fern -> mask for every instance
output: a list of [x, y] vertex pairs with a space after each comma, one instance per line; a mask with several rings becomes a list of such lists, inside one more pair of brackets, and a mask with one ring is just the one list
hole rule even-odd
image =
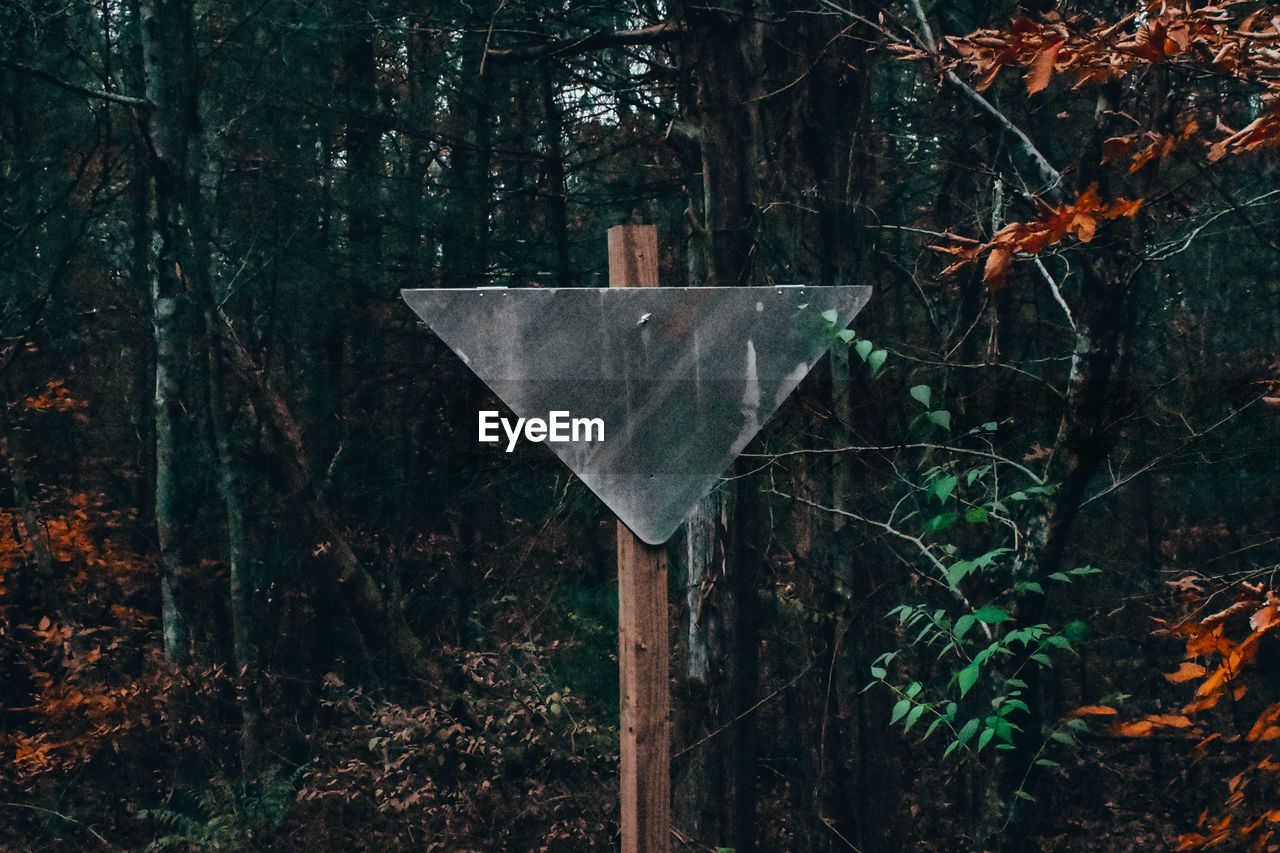
[[144, 853], [180, 847], [202, 851], [226, 851], [246, 849], [254, 837], [263, 831], [275, 829], [282, 825], [294, 800], [297, 783], [309, 766], [303, 765], [288, 773], [283, 766], [276, 765], [266, 769], [253, 783], [243, 786], [223, 777], [215, 777], [196, 797], [198, 815], [191, 815], [177, 810], [160, 807], [140, 811], [137, 817], [155, 821], [168, 832], [144, 848]]

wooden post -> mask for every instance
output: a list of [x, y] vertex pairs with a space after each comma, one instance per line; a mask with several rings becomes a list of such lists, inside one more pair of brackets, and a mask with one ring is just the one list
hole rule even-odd
[[[617, 552], [619, 583], [619, 645], [621, 725], [620, 781], [622, 853], [667, 853], [670, 849], [670, 760], [667, 583], [667, 561], [664, 547], [645, 544], [620, 521], [617, 525]], [[658, 286], [658, 264], [656, 227], [651, 225], [622, 225], [608, 230], [610, 287]]]

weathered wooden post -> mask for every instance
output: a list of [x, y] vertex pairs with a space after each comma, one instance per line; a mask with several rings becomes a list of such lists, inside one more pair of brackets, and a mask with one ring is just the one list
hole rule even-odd
[[[620, 520], [616, 522], [619, 611], [621, 836], [623, 853], [666, 853], [670, 848], [670, 699], [668, 638], [667, 559], [664, 546], [646, 544]], [[620, 225], [608, 231], [609, 287], [650, 287], [658, 285], [658, 251], [655, 225]]]

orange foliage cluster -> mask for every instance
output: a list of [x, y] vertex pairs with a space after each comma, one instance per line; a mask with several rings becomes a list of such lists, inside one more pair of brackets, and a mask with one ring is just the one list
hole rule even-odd
[[1114, 22], [1089, 27], [1083, 16], [1065, 18], [1050, 12], [1037, 22], [1025, 16], [1015, 19], [1007, 30], [981, 29], [967, 36], [946, 39], [963, 62], [982, 75], [978, 90], [989, 87], [1005, 66], [1027, 67], [1026, 82], [1030, 94], [1045, 88], [1054, 72], [1070, 73], [1076, 87], [1116, 80], [1159, 64], [1184, 61], [1202, 64], [1218, 73], [1249, 80], [1263, 79], [1280, 68], [1280, 58], [1267, 48], [1278, 38], [1274, 20], [1263, 20], [1263, 9], [1250, 0], [1228, 0], [1194, 9], [1190, 3], [1180, 6], [1156, 0]]
[[1096, 185], [1092, 185], [1073, 202], [1057, 206], [1049, 206], [1037, 220], [1028, 223], [1010, 222], [985, 243], [951, 234], [946, 235], [956, 243], [948, 246], [932, 246], [933, 250], [958, 256], [958, 260], [943, 271], [945, 275], [986, 256], [983, 277], [988, 290], [997, 290], [1004, 285], [1011, 261], [1016, 253], [1035, 255], [1073, 235], [1083, 243], [1091, 242], [1100, 222], [1121, 217], [1133, 217], [1141, 207], [1142, 200], [1119, 199], [1105, 203], [1098, 194]]
[[[1189, 751], [1193, 759], [1203, 759], [1210, 749], [1230, 745], [1231, 752], [1245, 755], [1245, 766], [1227, 782], [1228, 794], [1218, 814], [1201, 813], [1196, 830], [1180, 836], [1178, 850], [1196, 850], [1222, 846], [1261, 853], [1280, 850], [1280, 765], [1269, 753], [1267, 744], [1280, 738], [1280, 700], [1267, 703], [1259, 713], [1246, 713], [1244, 700], [1252, 685], [1245, 680], [1262, 647], [1280, 626], [1280, 595], [1263, 584], [1240, 583], [1232, 589], [1233, 601], [1204, 618], [1192, 618], [1160, 630], [1185, 639], [1184, 661], [1164, 678], [1175, 684], [1195, 684], [1195, 695], [1175, 714], [1151, 714], [1111, 725], [1110, 733], [1126, 737], [1145, 737], [1155, 733], [1181, 733], [1197, 742]], [[1190, 605], [1201, 609], [1209, 602], [1194, 577], [1174, 582]], [[1207, 713], [1220, 706], [1227, 711], [1216, 716]]]
[[51, 380], [39, 394], [30, 396], [19, 402], [18, 411], [51, 411], [72, 413], [80, 423], [88, 423], [87, 401], [73, 397], [62, 380]]
[[18, 536], [20, 522], [18, 516], [13, 512], [0, 508], [0, 621], [5, 618], [11, 580], [16, 570], [29, 558], [29, 550]]
[[154, 690], [148, 679], [121, 679], [113, 672], [125, 657], [154, 644], [154, 618], [139, 619], [137, 609], [107, 601], [126, 601], [142, 592], [155, 576], [152, 562], [114, 542], [111, 537], [124, 524], [125, 516], [108, 511], [99, 496], [72, 494], [59, 501], [60, 511], [50, 512], [51, 503], [43, 505], [42, 527], [64, 592], [76, 592], [78, 614], [99, 614], [92, 626], [67, 624], [64, 616], [18, 614], [18, 608], [5, 606], [17, 596], [16, 582], [20, 576], [29, 587], [46, 581], [35, 576], [27, 532], [15, 515], [0, 510], [0, 641], [9, 676], [26, 685], [29, 701], [9, 710], [21, 713], [30, 723], [0, 734], [0, 760], [10, 761], [20, 777], [33, 778], [50, 771], [65, 772], [86, 762], [125, 731], [146, 723], [148, 701]]
[[[1097, 23], [1081, 15], [1065, 18], [1052, 11], [1038, 20], [1019, 16], [1005, 29], [981, 29], [963, 37], [947, 37], [948, 49], [940, 56], [904, 43], [888, 47], [903, 58], [937, 61], [947, 70], [969, 69], [978, 79], [976, 90], [988, 89], [1006, 67], [1024, 67], [1028, 95], [1044, 90], [1056, 73], [1070, 77], [1075, 88], [1123, 78], [1165, 63], [1259, 87], [1265, 112], [1239, 131], [1216, 119], [1210, 131], [1215, 138], [1203, 139], [1201, 124], [1187, 116], [1174, 133], [1144, 130], [1110, 138], [1104, 142], [1103, 162], [1129, 159], [1130, 174], [1200, 139], [1209, 162], [1264, 146], [1280, 146], [1280, 17], [1247, 0], [1228, 0], [1196, 8], [1153, 0], [1116, 22]], [[1135, 214], [1142, 200], [1119, 199], [1105, 206], [1092, 188], [1073, 203], [1051, 209], [1035, 223], [1010, 222], [987, 243], [948, 234], [953, 243], [932, 248], [960, 257], [944, 275], [985, 256], [984, 281], [989, 291], [1003, 287], [1012, 258], [1018, 253], [1035, 256], [1071, 234], [1088, 243], [1099, 221]]]
[[[1210, 144], [1209, 160], [1280, 142], [1280, 16], [1266, 17], [1265, 8], [1247, 0], [1230, 0], [1195, 8], [1156, 1], [1116, 22], [1089, 27], [1081, 16], [1065, 19], [1051, 13], [1039, 22], [1023, 16], [1013, 21], [1008, 30], [982, 29], [962, 38], [947, 38], [957, 57], [952, 64], [970, 67], [981, 78], [975, 87], [980, 91], [990, 86], [1006, 66], [1023, 66], [1029, 95], [1045, 89], [1055, 72], [1070, 75], [1076, 88], [1121, 78], [1161, 64], [1176, 63], [1263, 87], [1267, 112], [1238, 132], [1217, 121], [1214, 130], [1227, 136]], [[1176, 137], [1152, 133], [1111, 139], [1112, 152], [1121, 147], [1131, 147], [1142, 137], [1149, 137], [1147, 145], [1135, 156], [1131, 171], [1171, 152], [1177, 143], [1186, 141], [1199, 131], [1199, 125], [1189, 121]], [[923, 52], [909, 51], [910, 58], [924, 58]]]
[[110, 535], [122, 532], [122, 527], [135, 513], [117, 514], [107, 510], [102, 496], [83, 493], [72, 493], [66, 497], [69, 509], [45, 521], [45, 532], [53, 558], [66, 566], [65, 579], [71, 591], [77, 591], [84, 583], [110, 581], [127, 584], [155, 575], [154, 557], [137, 554], [119, 545]]

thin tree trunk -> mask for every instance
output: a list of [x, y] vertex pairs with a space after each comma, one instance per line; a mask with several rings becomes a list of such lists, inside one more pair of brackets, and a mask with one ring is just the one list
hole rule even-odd
[[244, 782], [251, 780], [261, 765], [260, 727], [261, 715], [257, 699], [253, 692], [256, 661], [252, 648], [250, 629], [253, 609], [252, 554], [249, 544], [245, 510], [235, 472], [230, 436], [231, 415], [227, 408], [222, 362], [216, 342], [222, 338], [211, 304], [205, 315], [205, 326], [209, 341], [209, 403], [215, 455], [217, 489], [224, 508], [227, 527], [227, 558], [229, 586], [232, 657], [238, 702], [242, 717], [240, 745], [241, 771]]
[[550, 62], [544, 59], [538, 62], [538, 69], [544, 115], [545, 137], [542, 162], [546, 211], [546, 221], [555, 244], [556, 285], [560, 287], [573, 287], [574, 278], [571, 266], [563, 141], [563, 116], [556, 98], [556, 89]]
[[178, 424], [184, 418], [183, 397], [191, 295], [186, 292], [183, 265], [188, 260], [192, 229], [196, 229], [188, 159], [191, 138], [198, 128], [193, 10], [190, 0], [143, 0], [139, 8], [147, 97], [156, 105], [145, 124], [143, 141], [150, 153], [152, 181], [151, 233], [138, 237], [154, 247], [150, 262], [152, 318], [155, 347], [155, 512], [160, 573], [162, 630], [166, 657], [182, 661], [190, 650], [180, 591], [179, 473], [183, 455], [178, 446]]
[[489, 94], [495, 87], [490, 82], [492, 72], [485, 69], [485, 58], [492, 3], [485, 0], [474, 7], [460, 44], [461, 60], [460, 73], [456, 79], [456, 105], [452, 111], [446, 186], [451, 195], [448, 219], [444, 226], [441, 282], [445, 288], [486, 285], [491, 201], [490, 161], [491, 113]]
[[362, 634], [383, 640], [410, 673], [438, 682], [440, 674], [439, 666], [429, 658], [424, 647], [397, 610], [389, 606], [379, 587], [352, 550], [337, 520], [326, 505], [312, 480], [311, 469], [301, 439], [301, 430], [285, 400], [256, 365], [241, 343], [228, 334], [228, 353], [235, 371], [247, 384], [256, 412], [270, 425], [280, 441], [285, 464], [286, 485], [290, 493], [299, 497], [311, 527], [317, 531], [316, 553], [338, 588], [343, 593]]
[[[739, 853], [751, 853], [755, 845], [755, 767], [753, 719], [747, 712], [754, 700], [758, 638], [754, 612], [756, 574], [750, 562], [758, 556], [742, 546], [742, 498], [734, 496], [736, 479], [701, 504], [685, 528], [690, 541], [687, 586], [689, 598], [689, 691], [699, 715], [687, 729], [691, 744], [719, 730], [712, 740], [694, 748], [680, 786], [682, 793], [676, 814], [698, 844], [733, 847]], [[724, 7], [679, 2], [674, 10], [686, 23], [685, 64], [692, 72], [696, 87], [688, 111], [696, 116], [701, 146], [702, 182], [701, 215], [701, 238], [706, 286], [742, 286], [751, 284], [754, 262], [754, 214], [759, 126], [755, 96], [759, 87], [762, 31], [751, 0], [739, 0]]]

